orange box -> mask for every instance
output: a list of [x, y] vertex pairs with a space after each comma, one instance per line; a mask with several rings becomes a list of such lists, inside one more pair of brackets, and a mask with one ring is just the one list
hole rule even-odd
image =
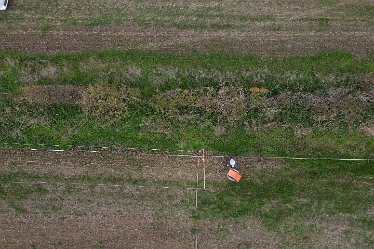
[[241, 178], [241, 175], [238, 170], [234, 169], [230, 169], [227, 173], [227, 175], [228, 179], [229, 179], [235, 182], [239, 182]]

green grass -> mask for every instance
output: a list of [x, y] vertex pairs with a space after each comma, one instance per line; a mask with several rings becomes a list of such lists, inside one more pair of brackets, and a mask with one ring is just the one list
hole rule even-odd
[[[191, 54], [179, 55], [168, 53], [129, 51], [103, 51], [72, 54], [56, 54], [52, 55], [14, 52], [0, 52], [0, 142], [37, 144], [41, 143], [49, 145], [60, 144], [64, 147], [107, 145], [126, 147], [155, 148], [174, 151], [181, 149], [196, 150], [203, 148], [219, 153], [243, 155], [311, 156], [334, 157], [372, 157], [374, 145], [372, 137], [365, 135], [356, 129], [358, 125], [369, 123], [374, 113], [372, 103], [366, 106], [351, 102], [334, 110], [336, 117], [323, 123], [317, 123], [312, 115], [330, 115], [332, 111], [323, 107], [310, 107], [302, 101], [292, 103], [275, 101], [272, 107], [280, 108], [275, 117], [270, 118], [265, 112], [268, 107], [263, 104], [284, 93], [300, 94], [325, 94], [336, 89], [348, 89], [351, 94], [368, 90], [359, 82], [360, 77], [374, 72], [374, 59], [357, 60], [351, 54], [339, 52], [322, 53], [317, 55], [281, 58], [219, 54]], [[140, 90], [139, 102], [129, 105], [129, 113], [113, 121], [84, 114], [80, 104], [34, 104], [23, 102], [18, 99], [24, 86], [41, 85], [68, 84], [82, 86], [94, 85], [102, 82], [119, 88], [124, 85]], [[232, 125], [225, 122], [233, 118], [229, 111], [222, 112], [213, 108], [206, 110], [200, 107], [186, 107], [182, 105], [175, 107], [176, 116], [156, 112], [157, 103], [152, 102], [153, 98], [177, 89], [184, 89], [191, 92], [208, 87], [221, 90], [223, 86], [231, 87], [243, 90], [248, 102], [245, 107], [245, 111]], [[255, 86], [264, 88], [269, 91], [268, 95], [252, 99], [248, 89]], [[300, 128], [309, 128], [310, 132], [300, 137], [293, 133]], [[221, 125], [224, 129], [223, 134], [215, 134], [215, 129]], [[176, 99], [173, 103], [182, 104], [180, 100]], [[188, 119], [188, 115], [194, 115], [198, 117]]]
[[107, 14], [99, 16], [93, 17], [93, 16], [85, 18], [77, 18], [71, 17], [67, 19], [67, 23], [73, 26], [77, 26], [92, 27], [102, 26], [118, 24], [124, 24], [126, 19], [126, 15], [125, 17], [122, 13], [109, 13], [111, 14]]
[[320, 4], [326, 6], [332, 6], [337, 4], [339, 2], [336, 0], [319, 0]]
[[[333, 216], [345, 215], [349, 216], [353, 223], [359, 227], [365, 228], [372, 225], [373, 219], [365, 215], [374, 203], [373, 194], [371, 187], [374, 170], [370, 162], [335, 162], [313, 161], [305, 161], [301, 162], [288, 162], [289, 166], [287, 168], [253, 176], [250, 172], [245, 172], [243, 178], [239, 184], [228, 183], [224, 185], [208, 182], [209, 190], [200, 193], [199, 202], [199, 211], [195, 214], [195, 218], [202, 219], [208, 218], [213, 219], [227, 219], [251, 217], [259, 218], [270, 230], [280, 231], [289, 221], [297, 220], [299, 224], [318, 223], [317, 217], [324, 215]], [[355, 217], [360, 217], [361, 221], [357, 221]]]
[[280, 243], [285, 247], [298, 247], [313, 244], [313, 238], [320, 237], [337, 227], [345, 226], [344, 239], [354, 238], [358, 245], [370, 246], [373, 242], [370, 238], [373, 227], [374, 218], [368, 215], [374, 204], [374, 194], [372, 190], [374, 171], [372, 162], [311, 161], [310, 161], [285, 161], [283, 169], [266, 170], [259, 173], [255, 171], [251, 172], [247, 169], [239, 169], [243, 176], [239, 183], [226, 182], [228, 183], [207, 182], [207, 191], [199, 191], [199, 210], [193, 213], [193, 217], [197, 220], [208, 220], [224, 224], [228, 221], [239, 224], [244, 220], [259, 220], [266, 228], [279, 236]]
[[373, 5], [365, 4], [360, 5], [358, 4], [349, 4], [344, 6], [345, 7], [345, 11], [351, 14], [352, 15], [357, 16], [363, 18], [371, 18], [371, 20], [374, 16], [374, 7]]
[[45, 23], [41, 25], [40, 24], [40, 29], [43, 35], [46, 36], [52, 29], [52, 25], [49, 23]]
[[[158, 68], [171, 67], [177, 69], [177, 81], [169, 79], [164, 88], [181, 87], [192, 87], [216, 85], [220, 83], [217, 79], [210, 74], [222, 74], [223, 78], [228, 72], [234, 75], [235, 84], [247, 86], [260, 84], [273, 91], [286, 90], [297, 91], [302, 90], [306, 91], [325, 90], [333, 87], [344, 86], [355, 86], [354, 80], [349, 77], [372, 72], [374, 68], [374, 62], [370, 59], [361, 61], [354, 59], [351, 54], [338, 52], [323, 53], [313, 56], [305, 56], [282, 58], [278, 58], [221, 54], [201, 54], [177, 55], [169, 53], [144, 52], [136, 51], [104, 51], [102, 52], [90, 52], [71, 54], [61, 54], [53, 55], [33, 54], [14, 52], [0, 52], [0, 65], [2, 69], [0, 89], [4, 90], [13, 91], [17, 89], [17, 85], [21, 83], [55, 84], [59, 83], [68, 84], [85, 85], [101, 81], [136, 85], [142, 88], [153, 87], [154, 82]], [[336, 74], [348, 76], [346, 80], [338, 81], [332, 85], [325, 85], [316, 75], [329, 75]], [[254, 82], [248, 82], [249, 79], [243, 78], [242, 71], [252, 71], [261, 78], [258, 83]], [[49, 77], [40, 71], [47, 66], [53, 66], [57, 68], [57, 75]], [[129, 67], [139, 68], [140, 72], [137, 78], [131, 78], [124, 69]], [[192, 78], [194, 73], [202, 74], [198, 80]], [[289, 82], [288, 76], [294, 78], [293, 82]]]
[[175, 151], [181, 149], [198, 151], [202, 148], [219, 153], [239, 155], [295, 156], [324, 157], [357, 157], [372, 158], [374, 151], [374, 139], [357, 132], [343, 129], [336, 131], [332, 130], [316, 131], [301, 137], [295, 136], [291, 128], [274, 128], [263, 131], [248, 132], [240, 128], [236, 128], [224, 136], [215, 136], [211, 128], [202, 128], [197, 125], [183, 126], [174, 125], [168, 135], [160, 134], [150, 130], [145, 131], [139, 127], [140, 118], [135, 116], [114, 125], [103, 125], [97, 124], [92, 121], [81, 122], [77, 120], [65, 121], [61, 124], [55, 124], [35, 125], [18, 130], [21, 124], [17, 123], [7, 125], [3, 124], [1, 133], [2, 137], [1, 142], [15, 142], [35, 144], [43, 143], [50, 147], [54, 144], [61, 144], [63, 148], [68, 148], [83, 145], [88, 146], [135, 147], [147, 149], [157, 148], [162, 150]]

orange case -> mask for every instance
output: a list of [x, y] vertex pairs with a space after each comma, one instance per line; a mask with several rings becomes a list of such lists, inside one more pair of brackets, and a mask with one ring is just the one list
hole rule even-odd
[[227, 177], [231, 180], [237, 182], [239, 182], [241, 178], [241, 175], [238, 170], [234, 169], [230, 169], [227, 173]]

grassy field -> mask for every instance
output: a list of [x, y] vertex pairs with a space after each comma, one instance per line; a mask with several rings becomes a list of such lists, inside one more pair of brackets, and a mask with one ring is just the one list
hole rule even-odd
[[[263, 157], [276, 156], [340, 158], [374, 158], [374, 6], [371, 0], [253, 1], [222, 0], [198, 1], [138, 1], [62, 0], [34, 1], [14, 0], [7, 11], [0, 13], [0, 248], [70, 248], [80, 246], [87, 248], [194, 248], [196, 240], [202, 248], [370, 248], [374, 245], [373, 209], [374, 161], [294, 160], [270, 160]], [[207, 152], [207, 189], [198, 191], [198, 209], [195, 208], [195, 197], [196, 173], [202, 176], [201, 160], [173, 157], [178, 153], [198, 153], [202, 148]], [[223, 160], [211, 158], [212, 154], [238, 156], [242, 180], [238, 185], [226, 181]], [[134, 151], [125, 148], [139, 148]]]
[[372, 76], [374, 69], [373, 59], [356, 60], [350, 54], [337, 52], [312, 56], [279, 58], [214, 54], [177, 55], [159, 52], [132, 52], [108, 51], [73, 54], [43, 55], [23, 53], [3, 52], [0, 57], [1, 70], [1, 134], [0, 143], [59, 144], [66, 147], [82, 145], [139, 147], [148, 149], [157, 148], [164, 150], [199, 150], [203, 148], [216, 152], [242, 155], [313, 156], [342, 157], [371, 157], [373, 150], [373, 121], [374, 109]]

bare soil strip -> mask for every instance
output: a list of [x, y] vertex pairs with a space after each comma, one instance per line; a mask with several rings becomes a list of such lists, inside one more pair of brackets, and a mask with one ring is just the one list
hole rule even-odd
[[163, 51], [170, 51], [180, 53], [186, 53], [195, 50], [202, 52], [238, 52], [246, 54], [272, 55], [307, 54], [312, 54], [323, 51], [339, 50], [353, 53], [359, 55], [365, 55], [367, 51], [374, 50], [374, 36], [372, 32], [315, 33], [317, 32], [311, 32], [296, 34], [285, 32], [227, 32], [223, 31], [217, 32], [206, 31], [160, 30], [149, 29], [130, 31], [127, 29], [115, 29], [109, 30], [94, 31], [96, 30], [58, 31], [51, 32], [46, 36], [37, 31], [15, 32], [11, 32], [0, 36], [0, 50], [14, 50], [34, 52], [46, 52], [51, 53], [77, 51], [115, 49], [126, 50], [133, 49]]
[[[159, 153], [143, 153], [127, 151], [107, 151], [96, 153], [85, 151], [72, 151], [58, 152], [19, 150], [0, 150], [0, 171], [4, 174], [29, 174], [40, 179], [28, 179], [10, 183], [9, 187], [41, 189], [41, 193], [24, 198], [0, 202], [1, 248], [23, 248], [33, 246], [40, 248], [52, 247], [59, 248], [70, 248], [79, 246], [81, 248], [194, 248], [196, 232], [198, 236], [200, 248], [226, 248], [232, 245], [257, 245], [268, 248], [276, 248], [277, 237], [268, 233], [260, 223], [254, 220], [245, 220], [236, 225], [213, 223], [207, 226], [206, 221], [195, 223], [191, 216], [194, 206], [194, 191], [186, 188], [195, 187], [197, 158], [167, 156], [169, 155]], [[211, 159], [207, 158], [206, 168], [208, 181], [225, 181], [225, 172], [222, 159]], [[244, 171], [251, 169], [258, 170], [274, 168], [280, 165], [259, 160], [241, 160], [241, 166]], [[99, 184], [106, 179], [111, 178], [128, 180], [131, 175], [131, 180], [142, 179], [147, 183]], [[143, 186], [158, 181], [176, 181], [176, 185], [165, 189], [162, 185], [148, 188]], [[233, 230], [221, 236], [223, 226]], [[84, 177], [87, 182], [79, 181], [79, 177]], [[261, 239], [272, 235], [271, 240]], [[200, 168], [200, 184], [203, 168]], [[66, 181], [77, 176], [76, 180]], [[94, 182], [88, 181], [95, 178]]]
[[14, 0], [7, 11], [0, 14], [0, 50], [15, 50], [54, 53], [58, 52], [112, 49], [133, 49], [171, 51], [182, 53], [196, 51], [249, 53], [269, 55], [310, 54], [322, 51], [337, 50], [347, 51], [360, 56], [374, 49], [373, 22], [372, 17], [373, 3], [369, 0], [357, 1], [350, 0], [338, 1], [238, 1], [234, 0], [216, 1], [178, 1], [174, 0], [162, 1], [119, 1], [86, 0], [77, 2], [68, 0], [56, 1], [44, 1], [38, 0], [30, 2], [19, 0]]
[[[64, 177], [79, 176], [93, 176], [122, 178], [126, 179], [130, 177], [137, 179], [183, 181], [189, 181], [194, 182], [196, 178], [196, 170], [197, 158], [191, 157], [182, 157], [160, 153], [144, 153], [137, 151], [103, 151], [95, 153], [87, 151], [74, 151], [54, 152], [42, 150], [35, 151], [27, 150], [0, 150], [1, 166], [2, 172], [21, 172], [39, 175], [55, 175]], [[278, 161], [274, 160], [266, 160], [259, 158], [240, 158], [240, 168], [244, 175], [256, 174], [265, 170], [270, 170], [281, 168], [282, 164]], [[224, 165], [224, 158], [213, 158], [207, 155], [205, 164], [206, 170], [206, 179], [209, 181], [226, 181], [226, 169]], [[203, 164], [200, 162], [199, 174], [201, 179], [203, 173]]]

